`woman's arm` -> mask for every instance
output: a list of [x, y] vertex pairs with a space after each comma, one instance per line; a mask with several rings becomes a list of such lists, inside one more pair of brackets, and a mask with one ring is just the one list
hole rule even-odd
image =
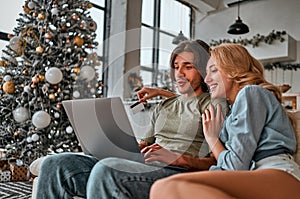
[[136, 93], [140, 102], [146, 102], [147, 100], [157, 96], [161, 96], [167, 98], [171, 97], [176, 95], [176, 94], [170, 91], [165, 90], [160, 88], [156, 88], [144, 87]]

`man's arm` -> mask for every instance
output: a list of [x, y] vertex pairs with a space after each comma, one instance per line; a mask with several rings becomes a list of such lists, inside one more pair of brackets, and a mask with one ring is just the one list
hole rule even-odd
[[197, 158], [187, 155], [181, 155], [177, 160], [172, 163], [171, 164], [171, 165], [176, 166], [180, 166], [188, 169], [191, 171], [208, 170], [212, 165], [216, 165], [217, 163], [217, 162], [215, 158], [212, 153], [211, 153], [209, 157], [201, 158]]
[[161, 96], [167, 98], [177, 95], [174, 93], [160, 88], [156, 88], [144, 87], [136, 93], [138, 97], [140, 102], [146, 102], [147, 100], [157, 96]]

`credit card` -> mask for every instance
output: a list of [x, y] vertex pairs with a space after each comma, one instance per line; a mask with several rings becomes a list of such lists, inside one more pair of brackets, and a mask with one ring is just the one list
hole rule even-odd
[[138, 102], [135, 103], [131, 105], [130, 104], [130, 108], [133, 113], [134, 114], [135, 114], [145, 109], [144, 104], [138, 101]]

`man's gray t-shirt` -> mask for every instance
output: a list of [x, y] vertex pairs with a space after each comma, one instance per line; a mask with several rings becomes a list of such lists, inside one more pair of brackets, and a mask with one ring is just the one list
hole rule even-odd
[[[201, 115], [211, 102], [209, 93], [205, 93], [191, 98], [186, 98], [182, 96], [175, 96], [167, 99], [158, 104], [153, 113], [151, 121], [151, 127], [145, 135], [144, 140], [151, 144], [156, 143], [169, 150], [181, 153], [181, 154], [190, 155], [194, 157], [203, 157], [207, 155], [209, 151], [208, 145], [205, 141], [202, 125]], [[212, 104], [220, 103], [224, 113], [228, 111], [226, 100], [224, 99], [217, 102], [212, 102]]]

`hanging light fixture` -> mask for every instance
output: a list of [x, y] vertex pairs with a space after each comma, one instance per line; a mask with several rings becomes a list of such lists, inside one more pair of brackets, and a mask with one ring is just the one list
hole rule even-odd
[[173, 41], [172, 39], [172, 44], [175, 44], [176, 45], [180, 43], [181, 41], [188, 40], [183, 34], [181, 30], [179, 34], [177, 35], [179, 36], [174, 37]]
[[240, 6], [239, 8], [240, 0], [238, 2], [238, 16], [234, 24], [230, 25], [229, 29], [228, 29], [227, 33], [232, 34], [236, 34], [236, 35], [240, 34], [244, 34], [249, 32], [249, 28], [246, 24], [245, 25], [242, 21], [240, 17], [239, 10], [240, 12]]

